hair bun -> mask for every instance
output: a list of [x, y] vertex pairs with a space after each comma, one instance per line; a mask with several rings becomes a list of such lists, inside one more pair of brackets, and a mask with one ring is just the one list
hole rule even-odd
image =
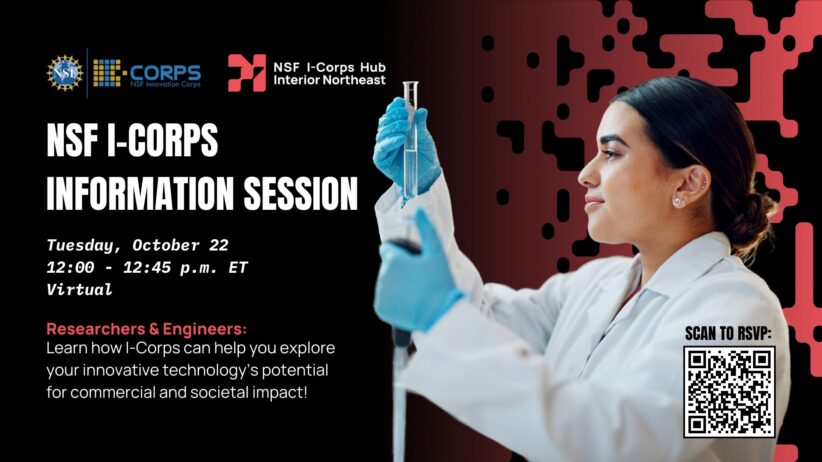
[[769, 217], [773, 215], [777, 210], [777, 204], [769, 197], [756, 192], [747, 194], [745, 201], [741, 203], [737, 216], [730, 228], [729, 236], [731, 243], [742, 249], [758, 244], [765, 236], [769, 228]]

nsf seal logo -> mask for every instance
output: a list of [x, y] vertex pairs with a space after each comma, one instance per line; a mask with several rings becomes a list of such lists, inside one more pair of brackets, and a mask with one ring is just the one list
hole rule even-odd
[[65, 91], [71, 90], [78, 86], [83, 74], [82, 67], [77, 60], [71, 56], [63, 55], [53, 60], [49, 66], [47, 74], [52, 87], [56, 87], [60, 90]]

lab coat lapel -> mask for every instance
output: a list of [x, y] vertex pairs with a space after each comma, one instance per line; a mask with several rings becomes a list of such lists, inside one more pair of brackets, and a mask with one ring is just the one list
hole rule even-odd
[[593, 349], [599, 342], [603, 333], [610, 323], [624, 298], [627, 294], [634, 279], [634, 272], [637, 268], [638, 264], [638, 257], [635, 257], [628, 270], [604, 279], [599, 282], [599, 287], [595, 289], [601, 291], [594, 304], [589, 307], [587, 311], [588, 320], [587, 325], [588, 330], [587, 335], [589, 342], [589, 351]]

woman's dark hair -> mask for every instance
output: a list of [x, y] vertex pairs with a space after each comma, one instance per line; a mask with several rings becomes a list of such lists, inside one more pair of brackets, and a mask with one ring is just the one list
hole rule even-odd
[[703, 81], [687, 77], [660, 77], [648, 81], [615, 96], [610, 102], [620, 101], [630, 105], [644, 118], [646, 134], [660, 150], [667, 165], [672, 168], [682, 168], [696, 164], [703, 164], [711, 172], [711, 212], [716, 229], [727, 235], [732, 247], [732, 253], [747, 263], [751, 261], [760, 242], [772, 234], [769, 219], [777, 210], [777, 204], [770, 198], [755, 191], [753, 182], [755, 170], [756, 154], [753, 138], [742, 115], [734, 102], [721, 90]]

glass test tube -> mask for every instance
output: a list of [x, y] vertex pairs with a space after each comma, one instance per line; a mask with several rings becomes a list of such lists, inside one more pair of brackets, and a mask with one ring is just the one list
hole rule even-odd
[[410, 199], [416, 197], [418, 193], [417, 144], [417, 128], [414, 122], [414, 115], [417, 108], [417, 97], [418, 81], [404, 81], [404, 96], [409, 116], [409, 121], [410, 127], [406, 135], [406, 139], [404, 147], [403, 168], [403, 191], [405, 199]]

